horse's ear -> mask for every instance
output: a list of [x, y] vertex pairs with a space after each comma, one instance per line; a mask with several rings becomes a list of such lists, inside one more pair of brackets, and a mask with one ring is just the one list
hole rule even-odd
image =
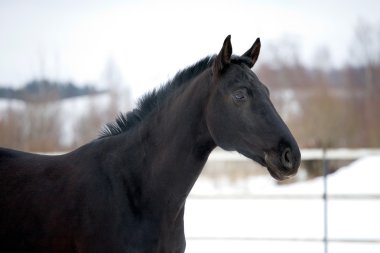
[[216, 58], [214, 62], [213, 69], [213, 73], [221, 73], [226, 66], [231, 63], [230, 62], [232, 53], [231, 36], [232, 35], [228, 35], [224, 41], [223, 46]]
[[250, 58], [252, 62], [249, 67], [252, 68], [256, 62], [258, 58], [260, 51], [261, 45], [260, 38], [257, 38], [253, 45], [252, 46], [247, 52], [242, 55], [249, 58]]

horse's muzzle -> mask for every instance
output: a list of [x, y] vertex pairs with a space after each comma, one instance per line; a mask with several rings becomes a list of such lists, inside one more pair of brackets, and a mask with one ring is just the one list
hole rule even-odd
[[286, 147], [280, 153], [280, 154], [272, 152], [265, 153], [265, 160], [268, 170], [273, 177], [278, 180], [283, 180], [287, 179], [296, 174], [300, 165], [301, 157], [300, 152], [298, 147], [294, 148]]

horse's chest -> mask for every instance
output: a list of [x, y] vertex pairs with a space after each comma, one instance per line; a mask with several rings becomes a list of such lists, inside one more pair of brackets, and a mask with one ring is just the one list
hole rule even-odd
[[185, 247], [186, 243], [184, 234], [183, 215], [183, 209], [177, 217], [170, 216], [164, 217], [163, 216], [160, 220], [147, 218], [146, 220], [142, 220], [137, 229], [130, 230], [130, 238], [133, 239], [130, 243], [129, 246], [135, 250], [135, 252], [154, 252], [181, 253], [185, 251]]

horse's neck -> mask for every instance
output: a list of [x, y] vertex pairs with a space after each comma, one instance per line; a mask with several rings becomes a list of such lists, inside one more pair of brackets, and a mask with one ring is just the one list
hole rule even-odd
[[157, 193], [161, 194], [157, 198], [165, 198], [166, 203], [176, 205], [183, 204], [187, 196], [200, 173], [210, 153], [215, 146], [208, 131], [204, 115], [206, 106], [208, 99], [209, 88], [207, 82], [210, 77], [210, 73], [203, 73], [201, 76], [186, 85], [181, 92], [174, 93], [167, 101], [160, 105], [160, 109], [149, 117], [140, 130], [140, 134], [144, 139], [147, 143], [144, 148], [145, 162], [146, 169], [150, 170], [149, 177], [145, 182], [150, 187], [153, 194]]

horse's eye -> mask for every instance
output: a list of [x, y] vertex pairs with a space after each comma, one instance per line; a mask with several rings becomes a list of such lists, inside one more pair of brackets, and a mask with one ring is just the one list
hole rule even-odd
[[244, 102], [247, 98], [247, 93], [245, 89], [241, 89], [234, 91], [232, 95], [235, 102], [239, 102], [237, 103]]

